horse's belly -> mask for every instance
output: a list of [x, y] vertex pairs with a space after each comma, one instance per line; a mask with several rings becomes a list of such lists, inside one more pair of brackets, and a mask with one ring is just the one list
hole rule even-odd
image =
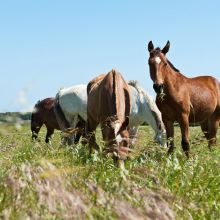
[[190, 109], [189, 122], [192, 123], [196, 122], [196, 123], [205, 121], [207, 119], [212, 115], [215, 109], [216, 108], [211, 107], [211, 106], [209, 107], [197, 109], [193, 108], [193, 105]]

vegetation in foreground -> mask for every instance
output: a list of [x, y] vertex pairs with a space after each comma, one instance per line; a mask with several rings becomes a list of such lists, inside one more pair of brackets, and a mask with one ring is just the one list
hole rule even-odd
[[[50, 144], [43, 143], [45, 130], [41, 131], [40, 136], [41, 142], [32, 142], [29, 126], [25, 125], [19, 130], [14, 126], [1, 125], [0, 130], [0, 216], [4, 219], [120, 219], [220, 219], [220, 144], [209, 151], [199, 127], [191, 127], [191, 157], [187, 160], [180, 147], [180, 132], [178, 127], [175, 128], [175, 141], [177, 147], [173, 156], [167, 156], [167, 149], [159, 147], [153, 140], [153, 131], [147, 126], [140, 128], [138, 141], [131, 154], [130, 158], [126, 163], [126, 171], [121, 171], [114, 166], [111, 158], [107, 158], [100, 153], [90, 156], [87, 149], [80, 144], [75, 147], [64, 147], [60, 145], [60, 132], [55, 134]], [[98, 133], [98, 142], [102, 145], [99, 131]]]

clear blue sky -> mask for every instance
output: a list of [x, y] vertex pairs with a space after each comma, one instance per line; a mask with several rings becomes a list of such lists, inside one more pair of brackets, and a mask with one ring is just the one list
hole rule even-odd
[[86, 83], [92, 78], [113, 68], [118, 69], [127, 80], [132, 79], [139, 80], [146, 90], [153, 96], [152, 83], [149, 76], [147, 60], [148, 56], [147, 45], [151, 39], [156, 46], [163, 47], [168, 39], [171, 43], [171, 48], [167, 56], [178, 69], [187, 76], [210, 75], [214, 76], [220, 80], [220, 1], [216, 0], [209, 1], [199, 0], [166, 0], [151, 1], [145, 0], [140, 1], [122, 0], [95, 0], [91, 1], [57, 0], [9, 0], [0, 2], [0, 112], [11, 111], [22, 111], [30, 109], [38, 99], [54, 96], [60, 87], [67, 87], [72, 85]]

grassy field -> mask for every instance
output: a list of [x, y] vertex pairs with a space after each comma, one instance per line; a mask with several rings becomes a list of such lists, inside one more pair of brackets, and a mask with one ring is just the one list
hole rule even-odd
[[[64, 147], [60, 145], [60, 133], [56, 132], [50, 145], [44, 143], [45, 129], [40, 132], [41, 142], [31, 142], [29, 126], [23, 126], [19, 129], [13, 126], [0, 125], [0, 218], [5, 219], [220, 219], [220, 144], [214, 147], [212, 151], [208, 150], [206, 142], [203, 138], [199, 127], [191, 127], [191, 157], [187, 160], [180, 147], [180, 131], [178, 127], [175, 128], [175, 135], [176, 149], [174, 155], [168, 157], [166, 153], [167, 149], [161, 148], [153, 141], [153, 130], [148, 126], [140, 128], [138, 141], [126, 164], [126, 171], [122, 171], [116, 168], [110, 158], [106, 158], [100, 153], [88, 156], [88, 149], [80, 144], [74, 147]], [[98, 133], [98, 142], [102, 145], [99, 131]]]

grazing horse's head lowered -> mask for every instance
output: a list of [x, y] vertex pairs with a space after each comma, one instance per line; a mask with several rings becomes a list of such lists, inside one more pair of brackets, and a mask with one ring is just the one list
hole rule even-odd
[[94, 132], [99, 123], [101, 127], [103, 139], [107, 146], [106, 152], [113, 153], [113, 158], [118, 164], [120, 166], [126, 158], [129, 150], [129, 142], [130, 144], [128, 127], [131, 108], [131, 104], [130, 91], [128, 85], [119, 72], [115, 70], [111, 70], [108, 74], [101, 75], [90, 81], [87, 87], [88, 100], [87, 109], [87, 136], [89, 140], [89, 145], [90, 149], [95, 148], [99, 149], [95, 140], [95, 136]]
[[46, 135], [45, 142], [48, 143], [50, 139], [52, 134], [54, 133], [54, 129], [60, 130], [58, 129], [60, 129], [57, 121], [54, 114], [53, 109], [55, 101], [55, 99], [53, 98], [47, 98], [40, 101], [40, 100], [35, 104], [34, 109], [31, 115], [31, 122], [32, 140], [37, 139], [38, 135], [39, 132], [42, 126], [45, 125], [47, 129], [47, 133]]
[[117, 152], [116, 158], [118, 157], [122, 159], [126, 159], [128, 152], [130, 144], [130, 137], [128, 129], [129, 121], [129, 117], [126, 117], [123, 123], [119, 122], [121, 121], [117, 119], [117, 117], [112, 116], [114, 117], [109, 117], [106, 121], [106, 126], [102, 126], [106, 128], [102, 130], [104, 138], [105, 137], [108, 137], [108, 140], [106, 140], [106, 144], [110, 147], [107, 150], [107, 152]]

